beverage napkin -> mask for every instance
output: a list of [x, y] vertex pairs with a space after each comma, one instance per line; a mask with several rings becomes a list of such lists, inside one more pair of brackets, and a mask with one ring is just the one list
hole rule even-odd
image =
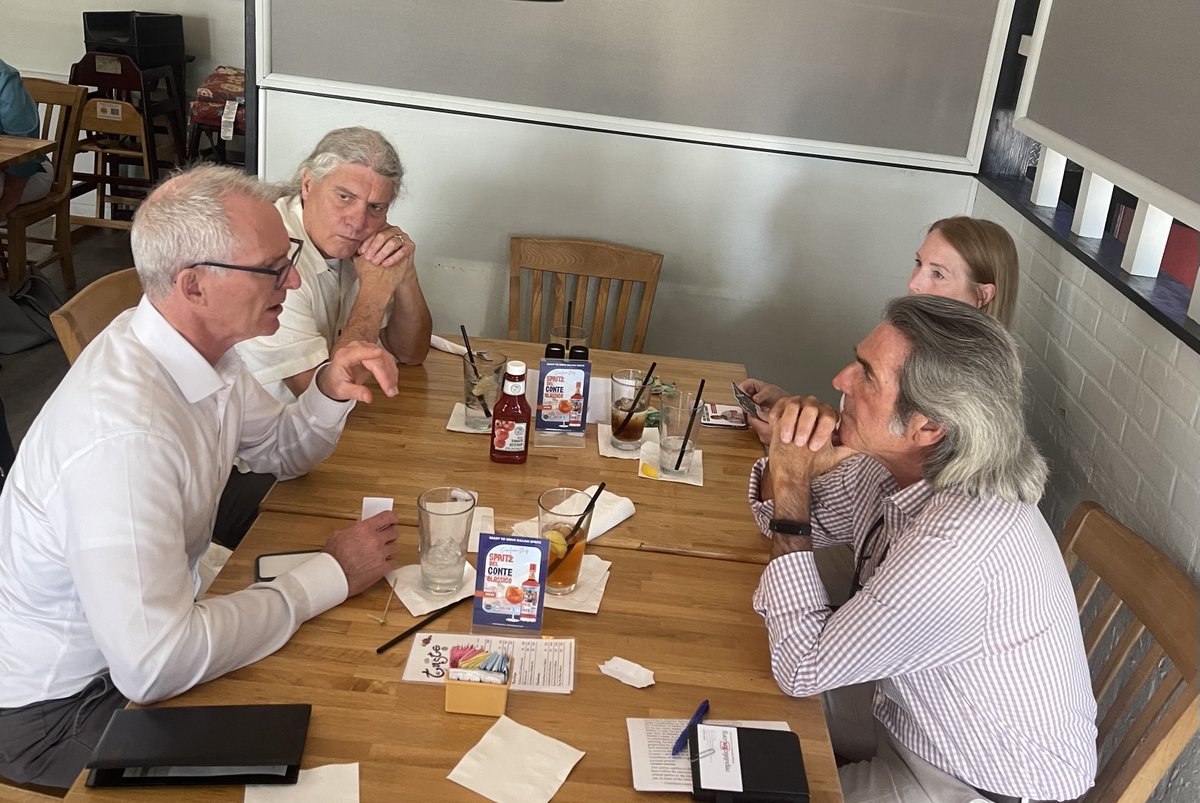
[[457, 355], [461, 357], [466, 355], [467, 351], [464, 346], [431, 333], [430, 340], [430, 344], [432, 348], [442, 351]]
[[490, 507], [481, 507], [477, 506], [473, 512], [469, 542], [467, 550], [470, 553], [477, 553], [480, 533], [495, 533], [494, 514], [494, 509]]
[[601, 672], [626, 684], [638, 688], [644, 688], [654, 684], [654, 675], [652, 671], [639, 664], [620, 657], [615, 656], [604, 663], [598, 665]]
[[[635, 510], [633, 503], [629, 498], [617, 495], [605, 490], [599, 498], [593, 511], [588, 537], [589, 542], [610, 530], [634, 514]], [[517, 536], [539, 538], [537, 517], [513, 524], [512, 534]], [[590, 497], [598, 486], [592, 485], [583, 491]]]
[[424, 590], [421, 584], [419, 564], [408, 565], [388, 572], [385, 578], [412, 616], [421, 616], [444, 607], [452, 603], [474, 594], [476, 577], [474, 568], [468, 563], [464, 563], [463, 583], [459, 591], [454, 594], [432, 594]]
[[460, 761], [447, 778], [496, 803], [545, 803], [553, 798], [584, 753], [562, 742], [520, 724], [502, 715], [482, 738]]
[[597, 613], [610, 575], [611, 562], [594, 555], [584, 555], [582, 560], [575, 590], [568, 594], [555, 594], [547, 593], [544, 598], [545, 608], [586, 613]]
[[466, 408], [462, 402], [456, 402], [444, 429], [451, 431], [460, 432], [469, 434], [490, 435], [490, 428], [486, 428], [482, 430], [478, 430], [467, 427], [465, 422]]
[[644, 442], [639, 455], [640, 460], [638, 472], [640, 477], [658, 480], [703, 486], [703, 452], [699, 450], [694, 451], [692, 460], [689, 470], [686, 474], [672, 475], [659, 471], [659, 444], [655, 442]]

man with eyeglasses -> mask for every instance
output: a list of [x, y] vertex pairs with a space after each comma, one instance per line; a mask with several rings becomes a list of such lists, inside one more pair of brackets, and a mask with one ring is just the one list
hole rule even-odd
[[[884, 320], [855, 350], [855, 359], [832, 382], [845, 395], [841, 413], [812, 397], [788, 399], [771, 409], [772, 437], [768, 456], [756, 464], [750, 483], [751, 508], [771, 544], [771, 557], [752, 602], [767, 624], [773, 674], [782, 691], [800, 697], [824, 692], [835, 753], [853, 761], [838, 770], [845, 800], [914, 803], [1075, 799], [1093, 785], [1096, 766], [1096, 709], [1070, 581], [1054, 537], [1037, 507], [1046, 478], [1047, 466], [1024, 428], [1020, 361], [1014, 341], [995, 320], [961, 302], [919, 294], [890, 301]], [[856, 555], [849, 600], [834, 611], [817, 571], [813, 548], [851, 543]]]
[[379, 132], [355, 126], [328, 132], [298, 169], [292, 187], [275, 204], [291, 236], [305, 243], [296, 265], [302, 286], [287, 296], [277, 332], [241, 343], [238, 348], [249, 369], [272, 395], [286, 403], [303, 391], [311, 381], [315, 368], [346, 341], [379, 342], [402, 364], [421, 364], [429, 349], [432, 320], [414, 267], [415, 245], [403, 230], [388, 223], [387, 212], [400, 191], [404, 170], [396, 151]]
[[349, 343], [332, 355], [297, 401], [284, 407], [250, 376], [233, 347], [239, 341], [276, 330], [285, 295], [299, 283], [293, 267], [301, 246], [290, 241], [264, 184], [229, 168], [208, 165], [171, 178], [146, 198], [135, 215], [130, 241], [145, 294], [137, 307], [118, 316], [82, 353], [30, 428], [0, 498], [0, 775], [19, 782], [67, 788], [81, 770], [112, 712], [130, 700], [143, 703], [167, 698], [266, 656], [285, 643], [301, 624], [371, 586], [393, 567], [394, 515], [388, 511], [331, 534], [321, 554], [275, 579], [223, 597], [196, 601], [201, 589], [199, 564], [209, 544], [220, 495], [235, 454], [256, 469], [288, 477], [302, 474], [333, 451], [352, 403], [372, 401], [363, 381], [372, 376], [389, 396], [396, 394], [397, 371], [392, 357], [374, 343]]

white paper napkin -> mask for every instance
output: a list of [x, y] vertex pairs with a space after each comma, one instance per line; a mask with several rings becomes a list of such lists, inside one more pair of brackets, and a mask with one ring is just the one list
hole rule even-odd
[[654, 675], [652, 671], [636, 663], [620, 657], [615, 656], [608, 661], [598, 665], [601, 672], [626, 684], [638, 688], [644, 688], [654, 684]]
[[[612, 446], [610, 441], [612, 429], [610, 423], [598, 423], [597, 428], [597, 440], [600, 455], [604, 457], [632, 460], [638, 459], [638, 449], [627, 450], [619, 450]], [[659, 435], [657, 428], [647, 427], [643, 432], [642, 444], [650, 442], [657, 444]]]
[[394, 509], [394, 499], [381, 497], [363, 497], [360, 520], [365, 519], [385, 511], [390, 511]]
[[583, 757], [584, 753], [562, 742], [520, 724], [502, 715], [482, 738], [460, 761], [447, 778], [496, 803], [545, 803], [554, 797], [576, 763]]
[[359, 765], [355, 763], [343, 764], [333, 764], [299, 771], [298, 782], [293, 785], [245, 785], [244, 803], [359, 803]]
[[430, 594], [421, 585], [419, 564], [409, 565], [395, 569], [385, 575], [387, 582], [392, 585], [395, 592], [412, 616], [420, 616], [442, 608], [449, 604], [474, 594], [476, 573], [469, 563], [464, 563], [463, 582], [458, 593], [452, 594]]
[[464, 346], [434, 334], [430, 335], [430, 345], [435, 349], [460, 356], [466, 356], [467, 350]]
[[486, 428], [482, 430], [472, 429], [466, 425], [466, 408], [465, 404], [457, 401], [446, 424], [445, 429], [452, 431], [470, 434], [485, 435], [490, 435], [490, 428]]
[[[629, 498], [617, 495], [605, 490], [599, 498], [593, 511], [588, 537], [590, 542], [619, 524], [634, 514], [635, 510], [633, 503]], [[512, 535], [535, 538], [539, 537], [537, 517], [513, 524]], [[583, 491], [590, 497], [594, 494], [598, 486], [593, 484]]]
[[594, 555], [583, 555], [576, 587], [570, 594], [546, 594], [544, 598], [544, 607], [553, 609], [586, 613], [598, 613], [610, 573], [611, 562]]
[[640, 460], [638, 472], [640, 477], [664, 481], [683, 483], [699, 486], [703, 486], [703, 452], [699, 450], [694, 451], [689, 471], [685, 474], [674, 475], [659, 471], [659, 444], [655, 442], [643, 442], [639, 456]]
[[494, 509], [490, 507], [481, 507], [477, 506], [473, 512], [468, 548], [468, 553], [478, 553], [479, 535], [484, 532], [495, 533], [494, 514]]

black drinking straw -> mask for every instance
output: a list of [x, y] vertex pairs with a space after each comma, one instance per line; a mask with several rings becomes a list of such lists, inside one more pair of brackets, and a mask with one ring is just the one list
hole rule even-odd
[[701, 378], [696, 396], [685, 432], [683, 441], [680, 446], [679, 452], [675, 466], [675, 472], [680, 470], [687, 443], [702, 401], [701, 396], [704, 388], [705, 380]]
[[565, 560], [575, 545], [572, 539], [578, 531], [588, 516], [593, 510], [596, 503], [605, 488], [606, 482], [601, 482], [598, 486], [596, 491], [579, 517], [575, 524], [565, 538], [567, 544], [567, 548], [562, 557], [556, 560], [553, 565], [548, 568], [547, 573], [551, 573]]
[[613, 432], [614, 435], [619, 435], [627, 425], [633, 415], [642, 394], [652, 379], [657, 363], [653, 361], [644, 376], [643, 381], [636, 394], [631, 405], [624, 418]]
[[[467, 356], [472, 367], [476, 380], [480, 380], [480, 375], [465, 327], [465, 325], [460, 325], [460, 329], [467, 352]], [[485, 417], [492, 418], [492, 414], [489, 409], [483, 394], [475, 394], [481, 404]]]

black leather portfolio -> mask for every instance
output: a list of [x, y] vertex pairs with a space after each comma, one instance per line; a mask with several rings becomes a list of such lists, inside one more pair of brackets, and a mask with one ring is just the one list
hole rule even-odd
[[311, 705], [246, 705], [127, 709], [114, 712], [88, 764], [87, 786], [211, 785], [230, 784], [293, 784], [297, 781], [311, 710]]
[[[727, 729], [736, 732], [736, 747], [721, 740], [706, 742], [698, 737], [698, 726], [689, 728], [688, 742], [693, 782], [693, 798], [697, 800], [725, 802], [791, 801], [806, 803], [809, 799], [808, 786], [798, 737], [794, 732], [739, 727]], [[716, 761], [715, 778], [710, 778], [708, 787], [702, 780], [702, 764], [706, 761]], [[741, 791], [731, 790], [729, 781], [739, 776]]]

